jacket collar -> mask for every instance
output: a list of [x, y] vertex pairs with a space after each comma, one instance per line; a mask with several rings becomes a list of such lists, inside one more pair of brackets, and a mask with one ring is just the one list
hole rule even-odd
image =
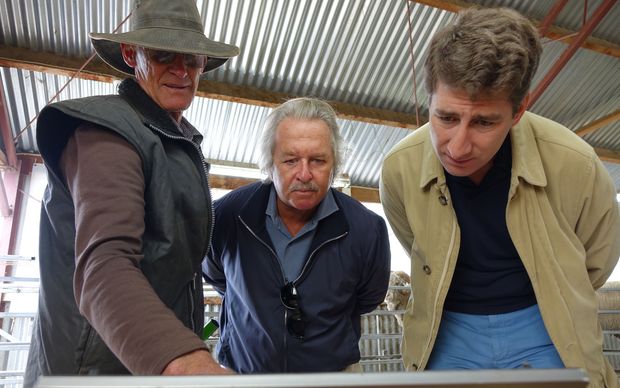
[[[258, 186], [242, 206], [239, 215], [241, 219], [259, 238], [273, 247], [265, 225], [266, 217], [265, 211], [269, 200], [269, 197], [273, 183], [265, 183], [262, 182], [254, 184]], [[338, 207], [338, 210], [319, 221], [314, 238], [310, 246], [309, 253], [313, 251], [324, 242], [342, 235], [348, 233], [349, 228], [348, 223], [344, 214], [338, 192], [332, 188], [331, 191]]]
[[431, 182], [436, 181], [439, 186], [446, 186], [446, 180], [443, 167], [437, 157], [432, 144], [430, 136], [430, 122], [417, 130], [422, 131], [422, 135], [424, 140], [423, 144], [423, 155], [421, 163], [420, 186], [422, 189], [428, 186]]
[[520, 177], [531, 185], [545, 187], [547, 184], [546, 176], [536, 140], [530, 119], [530, 112], [525, 112], [519, 122], [510, 131], [513, 155], [513, 177]]
[[203, 137], [183, 116], [181, 123], [177, 123], [170, 115], [169, 113], [164, 110], [142, 89], [134, 78], [126, 78], [118, 87], [119, 95], [125, 99], [135, 110], [140, 115], [143, 122], [154, 126], [173, 136], [183, 136], [180, 126], [190, 129], [193, 139], [191, 139], [199, 145]]
[[[513, 178], [521, 178], [532, 185], [543, 187], [547, 185], [547, 181], [543, 166], [532, 127], [529, 118], [530, 112], [525, 112], [519, 122], [508, 132], [511, 137], [512, 149], [512, 174]], [[434, 181], [440, 186], [444, 186], [446, 181], [444, 169], [436, 155], [430, 137], [430, 125], [427, 124], [418, 130], [423, 131], [424, 143], [423, 156], [421, 165], [420, 184], [420, 188], [424, 188]]]

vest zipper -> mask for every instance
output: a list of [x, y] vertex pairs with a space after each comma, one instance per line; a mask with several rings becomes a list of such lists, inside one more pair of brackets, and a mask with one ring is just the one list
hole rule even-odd
[[[214, 222], [215, 222], [213, 205], [209, 180], [209, 174], [206, 161], [199, 145], [188, 139], [182, 136], [177, 136], [171, 135], [150, 123], [146, 123], [147, 127], [156, 132], [160, 135], [167, 138], [186, 142], [192, 145], [197, 152], [202, 165], [202, 170], [204, 178], [204, 182], [206, 182], [207, 198], [209, 204], [207, 208], [210, 216], [209, 234], [206, 247], [203, 247], [202, 258], [204, 258], [209, 248], [212, 237]], [[190, 321], [192, 330], [196, 333], [195, 310], [195, 302], [194, 300], [196, 288], [196, 279], [197, 273], [194, 271], [192, 280], [189, 286], [190, 288], [190, 299], [191, 317]]]
[[194, 299], [196, 288], [196, 275], [198, 275], [194, 272], [192, 280], [190, 284], [190, 309], [192, 316], [191, 314], [190, 324], [192, 331], [196, 332], [196, 325], [194, 320], [195, 308], [195, 304]]

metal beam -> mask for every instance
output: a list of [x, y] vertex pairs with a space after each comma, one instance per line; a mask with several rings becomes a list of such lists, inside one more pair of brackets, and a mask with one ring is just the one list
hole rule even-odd
[[531, 94], [530, 97], [530, 108], [539, 99], [549, 85], [581, 46], [586, 39], [608, 12], [616, 2], [616, 0], [604, 0], [602, 4], [595, 10], [591, 17], [583, 26], [574, 40], [562, 54], [543, 79], [539, 83]]
[[578, 136], [582, 137], [590, 133], [595, 131], [604, 126], [611, 124], [616, 121], [620, 120], [620, 109], [612, 113], [596, 120], [575, 131]]
[[[218, 175], [210, 175], [209, 180], [212, 188], [218, 188], [232, 190], [258, 181], [258, 179], [237, 177], [233, 177]], [[370, 202], [379, 203], [379, 191], [377, 188], [354, 186], [350, 186], [351, 196], [361, 202]]]
[[[478, 4], [468, 2], [460, 0], [408, 0], [410, 1], [456, 13], [463, 9], [479, 6]], [[596, 52], [615, 57], [620, 58], [620, 45], [597, 38], [590, 37], [585, 40], [582, 47]], [[561, 40], [569, 45], [574, 39], [575, 31], [571, 31], [566, 29], [555, 26], [550, 26], [544, 36], [554, 41]], [[535, 24], [540, 25], [539, 21], [531, 19]]]
[[[81, 68], [86, 58], [63, 56], [51, 53], [38, 52], [27, 49], [0, 45], [0, 67], [10, 67], [71, 77]], [[209, 80], [201, 80], [198, 87], [197, 96], [227, 101], [267, 107], [274, 107], [295, 96], [247, 86], [237, 85]], [[417, 129], [415, 113], [401, 112], [345, 103], [337, 101], [329, 101], [340, 118], [357, 121], [402, 128]], [[95, 58], [75, 77], [79, 78], [107, 82], [125, 78], [126, 76], [111, 68], [98, 58]], [[421, 116], [419, 122], [424, 124], [429, 118]]]
[[[43, 162], [41, 155], [29, 154], [18, 154], [19, 178], [16, 196], [13, 211], [19, 217], [14, 217], [9, 246], [8, 254], [13, 254], [16, 250], [17, 238], [18, 232], [21, 230], [23, 218], [21, 217], [22, 211], [22, 207], [28, 199], [29, 195], [25, 194], [26, 190], [27, 177], [31, 176], [34, 164], [37, 163], [42, 164]], [[20, 192], [25, 195], [19, 195]]]
[[557, 0], [556, 2], [547, 15], [541, 22], [538, 28], [539, 32], [541, 36], [545, 36], [550, 27], [555, 20], [557, 16], [561, 11], [569, 0]]
[[17, 164], [17, 159], [15, 146], [12, 135], [9, 121], [7, 100], [4, 95], [4, 89], [0, 84], [0, 130], [7, 158], [8, 165], [12, 168], [16, 168]]
[[0, 254], [3, 255], [12, 254], [10, 246], [11, 246], [11, 238], [15, 220], [19, 218], [14, 211], [16, 202], [20, 177], [21, 165], [21, 161], [18, 160], [16, 169], [9, 169], [5, 171], [2, 180], [3, 186], [6, 190], [7, 205], [9, 210], [10, 210], [8, 215], [0, 217]]
[[8, 112], [8, 108], [4, 94], [4, 88], [0, 84], [0, 131], [4, 148], [4, 152], [6, 156], [6, 160], [8, 167], [4, 174], [0, 175], [0, 217], [7, 219], [12, 213], [12, 205], [10, 202], [5, 183], [5, 177], [9, 179], [11, 175], [11, 170], [15, 170], [17, 166], [17, 159], [15, 145], [13, 139], [9, 122]]
[[2, 175], [0, 175], [0, 217], [7, 218], [5, 217], [10, 217], [12, 213], [12, 209], [10, 205], [9, 206], [9, 201], [6, 189], [4, 182], [4, 179]]
[[595, 151], [601, 160], [607, 162], [620, 164], [620, 152], [612, 150], [600, 148], [594, 148]]

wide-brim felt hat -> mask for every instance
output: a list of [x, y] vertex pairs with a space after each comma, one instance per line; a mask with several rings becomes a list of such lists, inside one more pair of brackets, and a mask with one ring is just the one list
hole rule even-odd
[[134, 75], [134, 69], [126, 64], [121, 54], [120, 43], [134, 45], [159, 50], [187, 54], [206, 55], [208, 59], [204, 68], [204, 72], [213, 70], [224, 64], [228, 59], [239, 54], [239, 47], [212, 40], [205, 36], [202, 22], [194, 0], [136, 0], [136, 5], [131, 16], [131, 27], [129, 32], [115, 34], [107, 33], [91, 33], [90, 37], [95, 50], [102, 60], [117, 70], [130, 75]]

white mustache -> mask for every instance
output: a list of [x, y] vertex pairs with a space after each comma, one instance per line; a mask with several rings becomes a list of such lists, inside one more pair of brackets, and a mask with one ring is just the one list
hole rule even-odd
[[289, 187], [289, 192], [298, 191], [319, 191], [319, 188], [317, 184], [313, 182], [304, 183], [300, 182], [296, 182]]

